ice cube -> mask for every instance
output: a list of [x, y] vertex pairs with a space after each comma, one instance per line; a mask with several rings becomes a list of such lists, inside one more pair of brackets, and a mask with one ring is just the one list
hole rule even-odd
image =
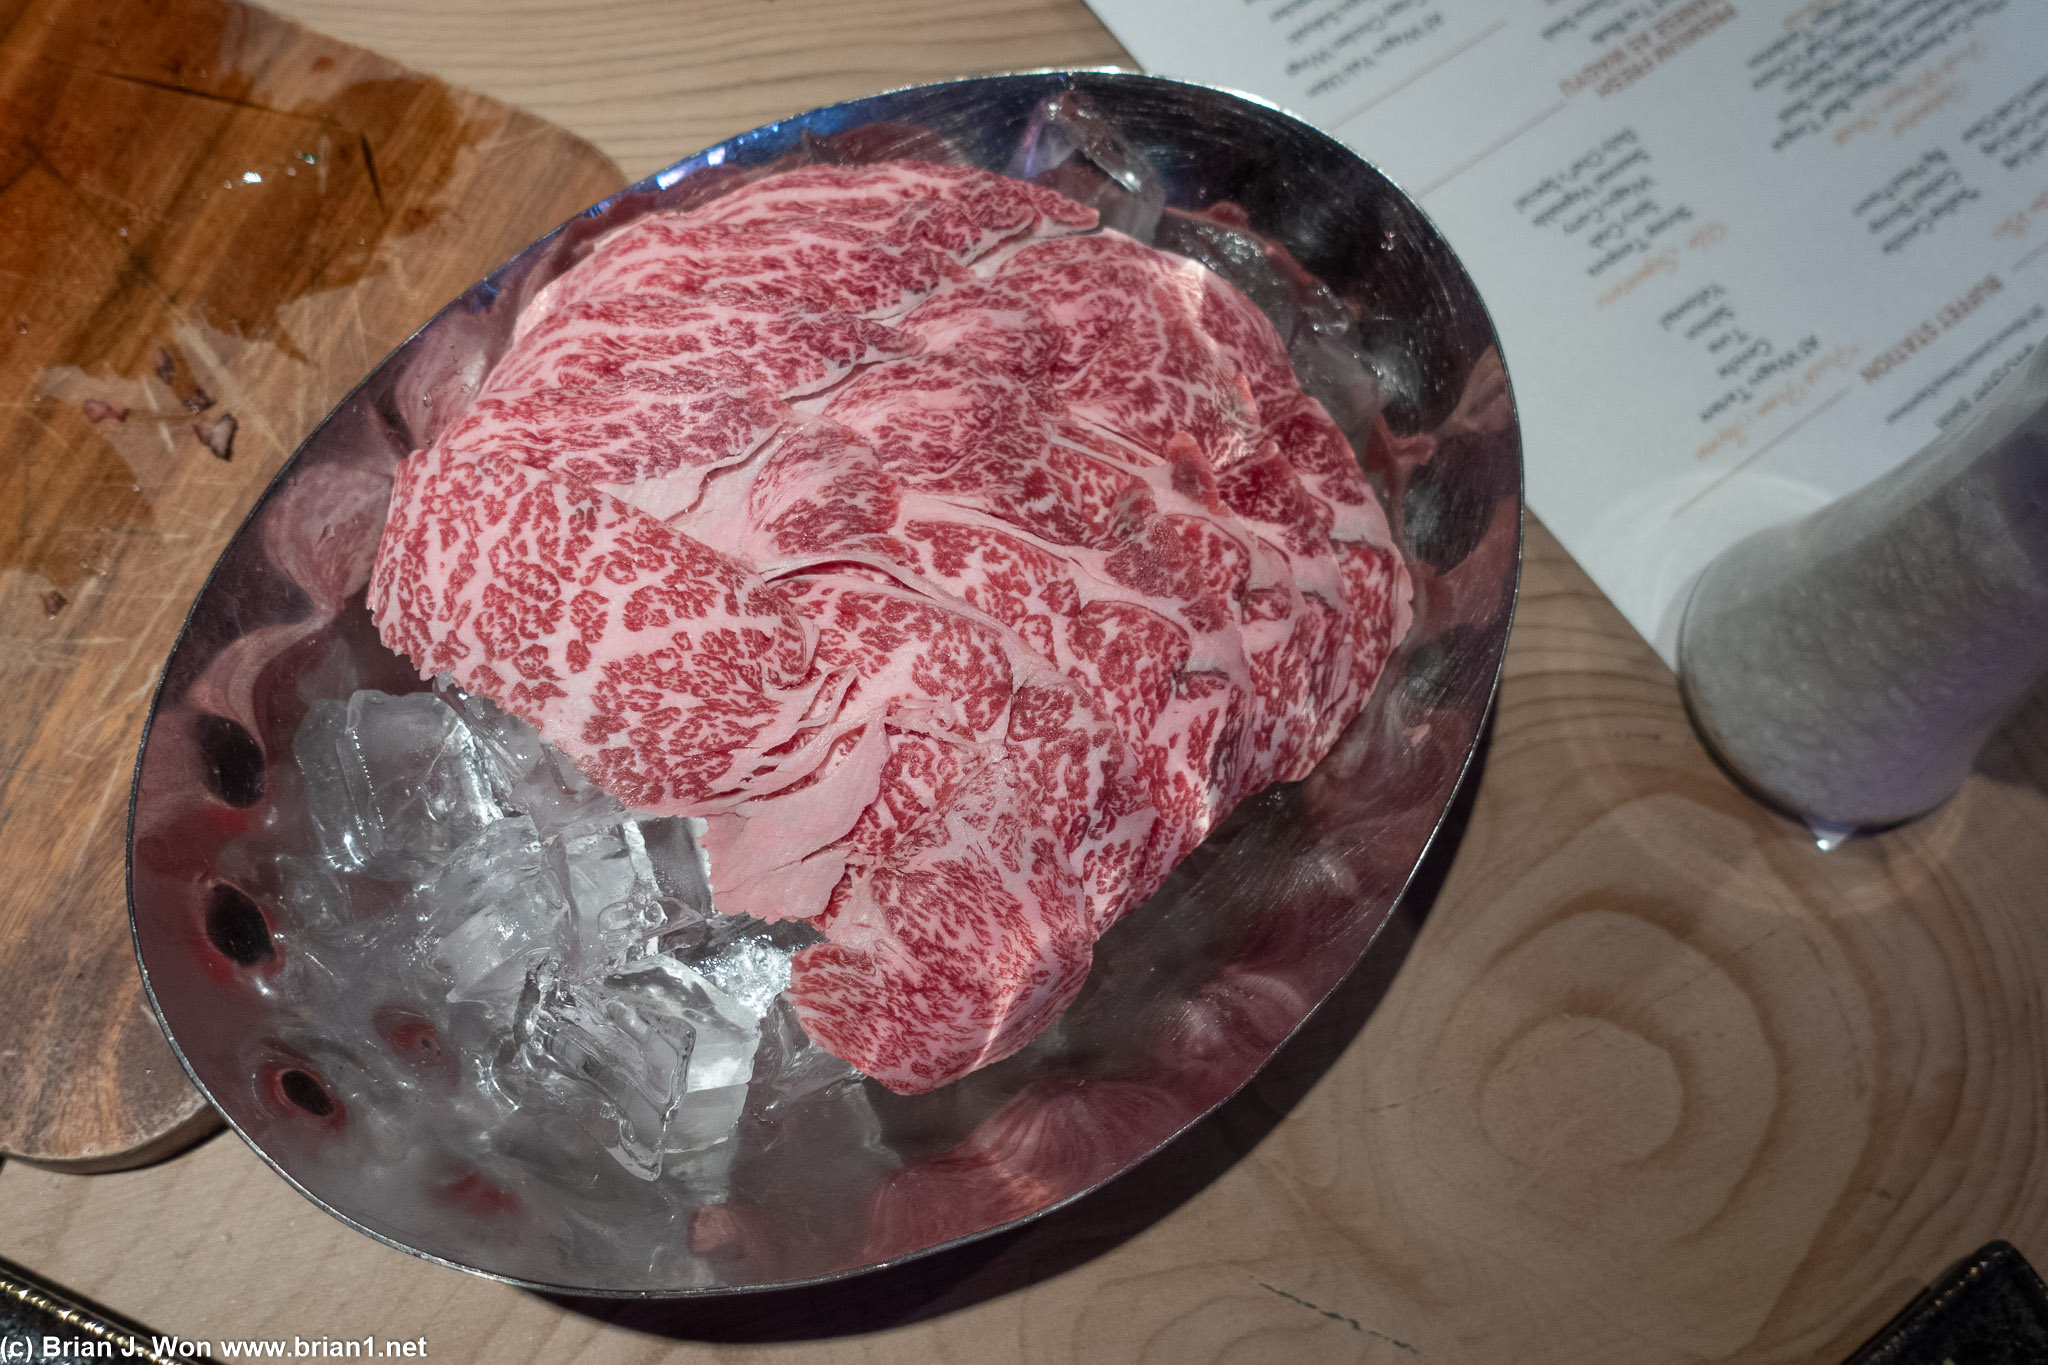
[[546, 958], [562, 954], [569, 932], [570, 901], [559, 868], [528, 817], [499, 820], [458, 849], [418, 892], [418, 923], [424, 923], [429, 963], [448, 981], [448, 999], [509, 1003], [518, 993], [529, 972]]
[[746, 1006], [758, 1021], [791, 982], [791, 957], [802, 948], [823, 938], [808, 925], [798, 921], [769, 924], [737, 917], [723, 917], [749, 926], [691, 963], [701, 974]]
[[354, 919], [347, 883], [332, 868], [320, 860], [284, 855], [275, 858], [284, 920], [295, 928], [339, 928]]
[[543, 965], [529, 976], [513, 1026], [514, 1052], [504, 1072], [508, 1091], [516, 1103], [558, 1106], [631, 1174], [649, 1181], [660, 1178], [671, 1125], [683, 1096], [697, 1037], [696, 1027], [666, 972], [639, 968], [590, 983], [569, 983]]
[[[315, 706], [296, 742], [315, 822], [330, 860], [273, 871], [303, 928], [288, 946], [336, 1018], [406, 1011], [452, 1058], [437, 1077], [459, 1076], [481, 1104], [504, 1106], [575, 1147], [586, 1133], [634, 1180], [719, 1179], [750, 1092], [763, 1012], [788, 985], [790, 954], [818, 937], [806, 924], [774, 925], [715, 913], [696, 820], [634, 815], [584, 777], [523, 720], [443, 682], [437, 692], [396, 697], [370, 692]], [[688, 946], [703, 961], [691, 966], [656, 951], [666, 941]], [[388, 891], [366, 915], [359, 885]]]
[[572, 913], [564, 966], [573, 977], [586, 980], [625, 963], [627, 959], [640, 953], [667, 923], [668, 916], [638, 822], [627, 817], [593, 828], [579, 826], [553, 840], [561, 856]]
[[545, 963], [528, 975], [513, 1026], [513, 1048], [502, 1071], [506, 1093], [518, 1104], [542, 1103], [563, 1109], [628, 1171], [648, 1181], [728, 1140], [736, 1129], [746, 1098], [760, 1033], [748, 1009], [682, 963], [652, 956], [594, 981], [571, 981]]
[[561, 831], [590, 823], [622, 818], [627, 809], [615, 798], [588, 780], [563, 753], [551, 747], [511, 792], [511, 800], [520, 809], [532, 816], [537, 826], [545, 832]]
[[1143, 242], [1151, 242], [1166, 203], [1165, 187], [1153, 167], [1088, 100], [1069, 91], [1046, 100], [1034, 111], [1030, 125], [1009, 169], [1009, 174], [1047, 187], [1098, 210], [1102, 226], [1117, 229]]
[[692, 1092], [747, 1084], [759, 1035], [758, 1021], [739, 1003], [693, 969], [667, 958], [649, 958], [611, 980], [627, 979], [664, 990], [694, 1024], [699, 1036], [688, 1087]]
[[708, 875], [708, 862], [698, 842], [705, 822], [694, 818], [657, 818], [640, 820], [641, 835], [662, 898], [669, 903], [674, 927], [708, 919], [715, 913]]
[[428, 692], [396, 696], [364, 689], [345, 702], [316, 701], [295, 739], [294, 753], [306, 780], [307, 809], [326, 853], [339, 868], [390, 877], [415, 877], [507, 812], [497, 796], [487, 758], [473, 733], [443, 700]]
[[759, 1040], [758, 1015], [691, 967], [666, 957], [650, 957], [634, 964], [632, 979], [664, 990], [690, 1020], [697, 1035], [684, 1097], [666, 1146], [671, 1157], [691, 1156], [724, 1141], [734, 1133], [745, 1103]]
[[274, 934], [282, 949], [284, 976], [291, 994], [310, 1015], [321, 1017], [337, 1013], [349, 1014], [350, 990], [368, 956], [361, 931], [316, 924], [303, 930], [285, 927]]
[[756, 1109], [770, 1115], [781, 1107], [808, 1099], [834, 1085], [859, 1082], [862, 1074], [851, 1064], [819, 1047], [802, 1028], [793, 1005], [779, 998], [771, 1003], [761, 1022], [761, 1037], [754, 1062], [752, 1086], [757, 1092]]
[[499, 768], [507, 786], [515, 784], [543, 760], [548, 748], [534, 727], [500, 708], [486, 698], [468, 693], [444, 674], [434, 679], [435, 695], [442, 698], [476, 737]]
[[542, 834], [551, 834], [576, 825], [623, 817], [626, 807], [587, 779], [566, 755], [546, 742], [531, 724], [480, 696], [471, 695], [444, 677], [436, 680], [437, 691], [473, 733], [497, 772], [499, 799], [510, 808], [530, 816]]
[[667, 1138], [666, 1149], [671, 1169], [675, 1169], [680, 1159], [697, 1158], [726, 1142], [735, 1132], [744, 1110], [748, 1092], [748, 1081], [723, 1086], [691, 1087], [684, 1096]]

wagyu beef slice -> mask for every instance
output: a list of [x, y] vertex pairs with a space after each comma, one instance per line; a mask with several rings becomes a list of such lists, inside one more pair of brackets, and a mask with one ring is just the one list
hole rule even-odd
[[715, 896], [722, 911], [811, 921], [827, 939], [797, 956], [790, 998], [814, 1039], [896, 1090], [926, 1091], [1021, 1048], [1074, 999], [1100, 933], [1140, 903], [1241, 798], [1309, 771], [1356, 713], [1409, 621], [1409, 579], [1345, 437], [1295, 382], [1279, 337], [1250, 301], [1198, 265], [1095, 227], [1093, 211], [1040, 188], [962, 167], [898, 161], [771, 174], [691, 211], [645, 217], [605, 238], [534, 300], [477, 404], [400, 472], [369, 598], [387, 643], [531, 720], [595, 780], [638, 808], [704, 818]]

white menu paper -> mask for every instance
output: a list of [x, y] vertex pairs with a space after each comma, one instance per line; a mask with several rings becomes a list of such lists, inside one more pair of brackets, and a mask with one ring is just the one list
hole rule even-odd
[[2048, 330], [2048, 1], [2034, 0], [1088, 0], [1147, 70], [1243, 90], [1279, 104], [1348, 143], [1424, 206], [1472, 274], [1498, 328], [1523, 427], [1530, 506], [1669, 663], [1690, 582], [1721, 547], [1850, 492], [1909, 456], [1969, 410]]

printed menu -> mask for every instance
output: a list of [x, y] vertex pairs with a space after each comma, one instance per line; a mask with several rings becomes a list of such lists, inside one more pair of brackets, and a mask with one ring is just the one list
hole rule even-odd
[[1148, 70], [1246, 91], [1283, 106], [1346, 142], [1424, 206], [1471, 272], [1496, 323], [1522, 422], [1530, 506], [1667, 662], [1673, 660], [1685, 593], [1716, 552], [1755, 529], [1791, 519], [1865, 484], [1959, 421], [2048, 331], [2048, 6], [2034, 0], [1089, 0], [1100, 17]]

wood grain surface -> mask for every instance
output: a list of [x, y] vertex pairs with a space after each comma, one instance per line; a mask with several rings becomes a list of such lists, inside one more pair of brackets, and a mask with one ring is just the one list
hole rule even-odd
[[790, 114], [898, 86], [993, 72], [1058, 66], [1137, 65], [1079, 0], [625, 0], [521, 0], [434, 0], [420, 5], [377, 0], [288, 0], [270, 7], [317, 31], [355, 42], [459, 84], [492, 94], [579, 134], [605, 150], [634, 181], [708, 145]]
[[601, 153], [539, 120], [263, 13], [217, 0], [51, 0], [0, 7], [0, 423], [6, 448], [0, 494], [0, 824], [0, 1152], [91, 1165], [148, 1157], [209, 1121], [143, 1002], [127, 927], [122, 877], [126, 804], [142, 719], [165, 653], [210, 563], [280, 463], [359, 376], [446, 300], [541, 231], [622, 183]]
[[[83, 1178], [14, 1164], [0, 1168], [0, 1251], [164, 1331], [195, 1338], [426, 1338], [430, 1359], [813, 1362], [1647, 1362], [1839, 1360], [1953, 1259], [1997, 1235], [2048, 1265], [2048, 894], [2048, 693], [2004, 729], [1957, 800], [1921, 823], [1828, 854], [1733, 790], [1692, 738], [1669, 674], [1539, 524], [1531, 526], [1519, 618], [1484, 770], [1417, 889], [1354, 977], [1246, 1092], [1133, 1174], [1018, 1233], [834, 1287], [698, 1304], [598, 1304], [548, 1300], [416, 1261], [353, 1233], [304, 1202], [230, 1137], [148, 1170]], [[289, 10], [510, 99], [545, 83], [551, 113], [639, 172], [776, 112], [919, 77], [1116, 56], [1077, 2], [970, 8], [900, 0], [715, 0], [697, 5], [539, 0], [495, 11], [461, 0], [306, 3]]]

